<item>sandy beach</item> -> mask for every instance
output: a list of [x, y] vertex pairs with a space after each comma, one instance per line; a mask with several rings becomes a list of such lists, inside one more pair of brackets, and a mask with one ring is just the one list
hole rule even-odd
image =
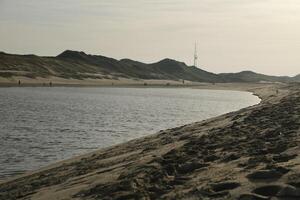
[[0, 199], [114, 199], [238, 199], [242, 200], [253, 199], [300, 199], [300, 145], [300, 86], [295, 84], [288, 85], [277, 84], [204, 84], [195, 88], [202, 89], [225, 89], [250, 91], [259, 96], [262, 100], [260, 104], [229, 113], [218, 117], [195, 123], [162, 131], [150, 136], [130, 141], [126, 143], [103, 149], [57, 163], [36, 171], [4, 181], [0, 185]]
[[[115, 79], [111, 78], [112, 79], [81, 79], [83, 80], [77, 79], [71, 79], [73, 78], [67, 79], [58, 77], [54, 77], [42, 78], [41, 77], [35, 78], [29, 78], [22, 76], [14, 76], [16, 77], [6, 78], [0, 77], [0, 87], [14, 87], [18, 86], [23, 87], [49, 87], [50, 81], [54, 87], [57, 86], [57, 87], [61, 86], [68, 87], [66, 86], [75, 87], [89, 87], [112, 86], [116, 87], [137, 86], [176, 86], [187, 87], [200, 85], [208, 85], [211, 83], [203, 83], [188, 81], [184, 81], [184, 84], [182, 81], [168, 80], [161, 80], [147, 79], [149, 80], [139, 79], [119, 78]], [[19, 86], [19, 80], [21, 84]]]
[[[22, 76], [15, 76], [10, 78], [6, 78], [0, 77], [0, 87], [49, 87], [51, 81], [53, 87], [191, 87], [197, 89], [227, 90], [244, 91], [248, 91], [252, 92], [262, 87], [266, 87], [273, 86], [273, 83], [248, 83], [244, 82], [240, 83], [216, 83], [196, 82], [184, 80], [186, 81], [182, 82], [182, 80], [162, 80], [146, 79], [148, 80], [140, 79], [119, 78], [117, 79], [81, 79], [83, 80], [75, 79], [66, 79], [58, 77], [54, 77], [42, 78], [41, 77], [35, 78], [30, 78]], [[282, 83], [278, 83], [274, 85], [282, 85]], [[20, 85], [17, 83], [20, 81]]]
[[182, 0], [170, 1], [146, 0], [116, 1], [102, 0], [74, 1], [0, 0], [0, 36], [1, 40], [0, 57], [0, 200], [300, 200], [300, 42], [300, 0], [287, 1], [273, 0], [258, 1], [244, 0]]

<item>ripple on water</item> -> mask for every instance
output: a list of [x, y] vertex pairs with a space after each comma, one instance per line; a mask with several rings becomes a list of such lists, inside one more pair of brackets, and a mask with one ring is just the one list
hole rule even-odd
[[157, 131], [178, 126], [216, 116], [258, 103], [259, 99], [249, 93], [243, 92], [200, 90], [176, 88], [150, 88], [146, 89], [136, 88], [0, 88], [0, 178], [21, 173], [47, 165], [52, 162], [112, 145], [157, 132]]

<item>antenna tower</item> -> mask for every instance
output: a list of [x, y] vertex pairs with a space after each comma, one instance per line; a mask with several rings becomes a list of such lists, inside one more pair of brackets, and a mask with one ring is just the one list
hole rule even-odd
[[197, 67], [197, 62], [198, 58], [197, 51], [197, 43], [195, 43], [194, 57], [194, 66]]

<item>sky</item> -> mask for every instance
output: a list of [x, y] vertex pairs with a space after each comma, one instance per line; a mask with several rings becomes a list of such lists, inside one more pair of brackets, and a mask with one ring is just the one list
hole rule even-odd
[[300, 73], [300, 0], [294, 0], [50, 0], [0, 0], [0, 51], [19, 54], [33, 54], [45, 56], [54, 56], [67, 49], [83, 51], [89, 54], [102, 55], [118, 59], [128, 58], [148, 63], [153, 63], [165, 58], [169, 58], [184, 62], [189, 65], [193, 65], [194, 43], [197, 42], [198, 49], [198, 67], [215, 73], [228, 72], [238, 72], [244, 70], [249, 70], [272, 75], [288, 75], [292, 76]]

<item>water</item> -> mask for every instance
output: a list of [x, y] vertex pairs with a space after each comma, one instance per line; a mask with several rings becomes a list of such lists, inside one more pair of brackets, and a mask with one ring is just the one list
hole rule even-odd
[[174, 127], [209, 118], [258, 103], [260, 99], [246, 92], [200, 90], [187, 88], [73, 88], [0, 88], [0, 178], [2, 178], [38, 168], [53, 162], [126, 141], [151, 134], [160, 130]]

